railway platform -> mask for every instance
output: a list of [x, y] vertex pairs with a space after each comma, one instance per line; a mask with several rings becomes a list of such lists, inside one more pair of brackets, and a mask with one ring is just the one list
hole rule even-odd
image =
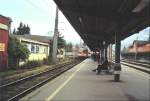
[[66, 72], [49, 82], [43, 86], [39, 88], [19, 100], [22, 101], [149, 101], [150, 99], [150, 86], [149, 88], [150, 79], [149, 74], [130, 68], [122, 65], [121, 77], [120, 75], [121, 81], [119, 82], [114, 82], [113, 77], [113, 75], [109, 75], [102, 72], [100, 75], [96, 75], [96, 73], [91, 71], [96, 68], [97, 64], [97, 63], [90, 59], [87, 59], [82, 62]]

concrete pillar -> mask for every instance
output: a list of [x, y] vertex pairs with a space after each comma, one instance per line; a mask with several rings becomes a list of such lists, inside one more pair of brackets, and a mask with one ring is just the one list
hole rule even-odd
[[111, 43], [109, 46], [109, 60], [111, 63]]
[[120, 51], [121, 43], [119, 35], [121, 33], [116, 33], [115, 36], [115, 66], [114, 71], [115, 69], [114, 75], [114, 79], [116, 82], [120, 81], [120, 73], [121, 69], [120, 58]]
[[104, 49], [101, 49], [101, 65], [103, 63], [104, 59]]
[[107, 60], [107, 46], [105, 46], [104, 51], [105, 49], [104, 54], [104, 60]]
[[112, 61], [112, 44], [110, 44], [110, 61]]
[[108, 52], [109, 50], [108, 55], [109, 53], [108, 57], [109, 55], [109, 60], [111, 63], [112, 59], [112, 45], [111, 43], [108, 47]]
[[94, 49], [92, 57], [95, 62], [96, 60], [96, 53]]
[[109, 44], [108, 49], [109, 52], [108, 53], [109, 58], [108, 56], [110, 62], [111, 60], [111, 49], [109, 48], [111, 48]]
[[100, 54], [99, 59], [100, 57], [99, 62], [100, 64], [101, 62], [101, 50], [99, 50], [99, 56]]

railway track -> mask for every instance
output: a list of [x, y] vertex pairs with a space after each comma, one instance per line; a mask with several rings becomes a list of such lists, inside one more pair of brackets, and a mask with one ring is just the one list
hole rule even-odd
[[0, 90], [1, 94], [0, 97], [0, 101], [15, 101], [29, 93], [37, 88], [41, 86], [50, 80], [54, 78], [71, 68], [76, 65], [80, 63], [82, 61], [77, 61], [75, 62], [74, 62], [70, 64], [65, 64], [61, 66], [56, 67], [54, 68], [41, 73], [27, 77], [11, 82], [0, 86]]
[[14, 84], [23, 80], [29, 79], [33, 77], [37, 77], [35, 76], [40, 75], [46, 72], [54, 69], [60, 66], [64, 66], [70, 63], [68, 61], [67, 63], [61, 64], [57, 64], [52, 67], [54, 68], [50, 68], [45, 71], [37, 73], [35, 73], [31, 75], [24, 77], [20, 77], [13, 79], [6, 80], [8, 79], [4, 80], [6, 79], [0, 81], [1, 83], [0, 84], [0, 88], [6, 86], [13, 84]]
[[150, 63], [137, 61], [133, 60], [122, 60], [122, 62], [124, 62], [132, 64], [138, 65], [148, 68], [150, 68]]
[[138, 70], [145, 72], [149, 74], [150, 74], [150, 64], [148, 63], [136, 62], [137, 61], [127, 60], [121, 60], [121, 64], [125, 65]]
[[143, 64], [147, 64], [150, 65], [150, 62], [146, 61], [142, 60], [144, 61], [140, 60], [136, 60], [130, 59], [122, 59], [122, 62], [124, 60], [125, 61], [129, 61], [139, 63]]
[[[139, 62], [135, 61], [122, 59], [120, 63], [123, 65], [136, 69], [146, 73], [150, 74], [150, 64], [145, 62], [141, 62], [137, 61]], [[112, 61], [113, 64], [116, 62]]]

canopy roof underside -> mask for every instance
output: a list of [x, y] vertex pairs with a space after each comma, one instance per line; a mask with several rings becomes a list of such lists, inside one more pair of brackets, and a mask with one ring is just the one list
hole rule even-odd
[[98, 47], [101, 48], [103, 47], [103, 42], [104, 40], [107, 44], [111, 43], [114, 43], [115, 39], [115, 33], [119, 33], [120, 37], [120, 39], [123, 39], [149, 26], [150, 26], [149, 11], [148, 11], [150, 8], [149, 4], [150, 4], [149, 0], [54, 0], [57, 5], [59, 8], [63, 13], [71, 24], [75, 29], [84, 41], [90, 48], [92, 50]]

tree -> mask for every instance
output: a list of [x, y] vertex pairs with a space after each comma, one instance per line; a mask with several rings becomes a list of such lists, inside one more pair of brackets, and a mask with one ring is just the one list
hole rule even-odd
[[26, 45], [21, 44], [16, 38], [12, 38], [11, 36], [8, 46], [8, 52], [9, 62], [9, 66], [15, 67], [19, 67], [19, 64], [20, 60], [26, 61], [24, 60], [28, 59], [29, 55], [29, 51]]
[[59, 33], [58, 40], [58, 49], [64, 48], [66, 44], [66, 41], [64, 40], [64, 36], [63, 36], [60, 34]]
[[66, 48], [67, 53], [68, 52], [72, 52], [72, 47], [73, 47], [72, 43], [67, 43], [65, 48]]
[[23, 29], [23, 33], [26, 34], [30, 34], [30, 30], [29, 26], [24, 24]]
[[26, 34], [26, 25], [24, 24], [22, 29], [24, 29], [22, 31], [23, 35]]
[[78, 52], [79, 50], [79, 45], [77, 44], [76, 43], [75, 47]]
[[26, 34], [30, 34], [30, 28], [27, 23], [27, 26], [25, 28], [25, 32]]
[[21, 22], [20, 21], [19, 27], [17, 28], [17, 32], [14, 28], [13, 34], [20, 35], [30, 34], [30, 27], [29, 26], [24, 24]]
[[22, 35], [23, 35], [24, 31], [23, 33], [23, 23], [21, 21], [20, 24], [18, 28], [17, 29], [17, 33], [15, 34]]
[[13, 34], [16, 34], [16, 29], [14, 27]]

